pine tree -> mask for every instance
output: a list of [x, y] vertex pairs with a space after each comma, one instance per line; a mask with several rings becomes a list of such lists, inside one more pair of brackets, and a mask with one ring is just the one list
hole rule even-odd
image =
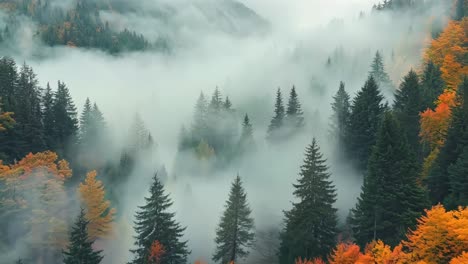
[[240, 139], [239, 146], [241, 150], [241, 153], [247, 151], [247, 150], [251, 150], [255, 148], [255, 141], [253, 135], [253, 128], [249, 118], [247, 114], [246, 114], [244, 118], [244, 120], [242, 124], [242, 131]]
[[247, 197], [240, 178], [238, 175], [232, 184], [228, 200], [226, 203], [225, 209], [216, 232], [216, 249], [213, 258], [213, 262], [226, 263], [236, 262], [244, 258], [248, 255], [248, 248], [252, 247], [254, 239], [254, 234], [253, 230], [254, 226], [254, 221], [251, 217], [251, 211], [247, 202]]
[[216, 112], [220, 111], [222, 106], [223, 106], [223, 102], [222, 100], [221, 93], [218, 87], [217, 86], [212, 96], [211, 103], [210, 101], [209, 107], [211, 111]]
[[417, 164], [405, 137], [401, 136], [403, 132], [397, 120], [392, 113], [386, 112], [377, 136], [377, 141], [372, 153], [362, 189], [356, 208], [352, 210], [352, 224], [355, 237], [360, 246], [364, 246], [370, 241], [380, 239], [391, 245], [395, 246], [403, 239], [408, 228], [412, 227], [416, 224], [416, 220], [420, 215], [427, 204], [426, 196], [422, 188], [417, 184]]
[[80, 136], [81, 142], [85, 144], [85, 145], [90, 143], [91, 139], [91, 132], [93, 124], [92, 111], [92, 106], [89, 98], [87, 98], [83, 107], [82, 113], [80, 117]]
[[383, 97], [380, 92], [376, 82], [371, 75], [361, 90], [357, 94], [352, 103], [351, 110], [351, 114], [349, 120], [348, 136], [347, 140], [349, 153], [353, 158], [359, 169], [365, 170], [372, 148], [376, 141], [376, 137], [379, 125], [384, 108], [382, 104]]
[[66, 264], [99, 264], [102, 260], [101, 251], [94, 251], [92, 247], [93, 241], [88, 238], [88, 222], [85, 218], [85, 214], [82, 208], [80, 213], [72, 229], [70, 236], [70, 243], [67, 249], [67, 251], [63, 252], [64, 256], [63, 261]]
[[333, 98], [332, 108], [333, 112], [331, 119], [330, 129], [332, 138], [335, 139], [339, 147], [338, 148], [341, 153], [344, 149], [347, 136], [347, 130], [349, 125], [350, 119], [350, 95], [346, 92], [344, 83], [340, 81], [340, 86], [338, 91]]
[[223, 105], [225, 110], [231, 110], [232, 104], [228, 96], [225, 98], [225, 101]]
[[442, 73], [439, 67], [431, 61], [426, 64], [421, 80], [421, 86], [422, 108], [424, 110], [430, 108], [434, 110], [436, 106], [436, 102], [438, 98], [443, 92], [445, 85], [444, 81], [442, 78]]
[[64, 155], [66, 156], [70, 154], [69, 151], [72, 147], [76, 145], [77, 141], [78, 131], [78, 126], [77, 111], [75, 106], [73, 102], [68, 89], [64, 83], [59, 81], [58, 84], [58, 88], [55, 94], [55, 98], [53, 107], [55, 119], [56, 135], [55, 133], [57, 145], [56, 144], [55, 148], [60, 155]]
[[144, 264], [148, 263], [151, 245], [158, 240], [164, 247], [166, 252], [161, 259], [161, 263], [181, 264], [185, 264], [187, 260], [187, 255], [190, 253], [187, 248], [187, 241], [181, 241], [185, 228], [181, 227], [175, 220], [175, 214], [167, 211], [172, 206], [172, 202], [167, 194], [164, 193], [163, 186], [155, 174], [150, 190], [150, 197], [145, 198], [146, 202], [144, 206], [139, 207], [139, 211], [136, 214], [135, 230], [137, 235], [135, 237], [135, 249], [130, 251], [134, 254], [134, 259], [129, 263], [134, 264]]
[[389, 77], [389, 76], [385, 70], [382, 54], [378, 51], [377, 51], [375, 56], [371, 65], [371, 70], [369, 74], [374, 77], [375, 80], [378, 86], [384, 91], [389, 91], [387, 92], [393, 93], [394, 91], [394, 87], [392, 82]]
[[280, 88], [278, 88], [276, 95], [276, 99], [275, 106], [274, 115], [268, 128], [268, 133], [267, 138], [270, 140], [275, 140], [280, 138], [281, 136], [281, 129], [283, 128], [285, 115], [285, 110], [283, 102], [283, 100]]
[[412, 69], [403, 79], [403, 81], [400, 86], [395, 95], [395, 99], [393, 108], [395, 112], [395, 115], [405, 132], [408, 141], [413, 151], [417, 156], [418, 158], [422, 158], [420, 150], [421, 150], [419, 134], [420, 130], [420, 112], [422, 112], [422, 107], [420, 91], [419, 79], [416, 73]]
[[336, 188], [330, 180], [330, 174], [324, 158], [315, 139], [313, 139], [312, 144], [308, 146], [306, 150], [304, 163], [301, 167], [298, 180], [294, 187], [294, 194], [298, 201], [293, 204], [293, 208], [289, 211], [285, 212], [285, 225], [281, 235], [281, 243], [279, 253], [279, 259], [281, 264], [288, 264], [293, 263], [297, 258], [312, 259], [316, 257], [323, 257], [327, 256], [335, 245], [337, 232], [337, 210], [333, 205], [336, 200]]
[[192, 132], [193, 138], [196, 143], [194, 144], [198, 144], [201, 140], [205, 138], [205, 137], [208, 132], [208, 103], [202, 91], [199, 97], [195, 106], [192, 128]]
[[466, 146], [468, 146], [468, 104], [465, 103], [468, 102], [468, 78], [467, 76], [457, 90], [456, 106], [452, 110], [452, 115], [445, 142], [432, 166], [427, 179], [427, 183], [430, 195], [431, 201], [435, 204], [442, 202], [446, 199], [449, 194], [450, 183], [449, 176], [449, 169], [450, 165], [455, 164]]
[[52, 149], [56, 145], [55, 140], [56, 131], [55, 128], [55, 119], [53, 106], [54, 104], [54, 99], [52, 90], [48, 82], [47, 84], [43, 98], [43, 116], [44, 134], [44, 138], [47, 149]]
[[291, 90], [286, 112], [287, 120], [287, 124], [295, 129], [303, 128], [304, 124], [304, 117], [295, 87], [293, 86]]
[[457, 208], [457, 206], [468, 206], [468, 146], [466, 146], [455, 164], [450, 165], [449, 170], [450, 190], [449, 188], [450, 193], [446, 201], [447, 207], [452, 208]]
[[16, 95], [18, 76], [17, 67], [16, 63], [12, 58], [8, 57], [0, 57], [0, 94], [2, 109], [7, 112], [12, 112], [16, 110], [16, 100], [18, 99]]

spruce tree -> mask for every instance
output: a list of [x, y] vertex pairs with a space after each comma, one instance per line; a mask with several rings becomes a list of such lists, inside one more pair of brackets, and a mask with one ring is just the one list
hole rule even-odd
[[420, 128], [420, 112], [423, 110], [421, 106], [422, 105], [421, 100], [419, 79], [416, 73], [412, 69], [403, 79], [403, 81], [400, 86], [395, 95], [395, 99], [393, 108], [397, 118], [401, 126], [404, 130], [408, 141], [413, 151], [417, 156], [418, 158], [422, 158], [420, 151], [421, 149], [419, 142], [420, 140], [419, 136]]
[[88, 222], [85, 217], [85, 213], [83, 209], [81, 209], [80, 214], [77, 219], [71, 231], [69, 244], [66, 251], [63, 252], [63, 260], [64, 264], [99, 264], [102, 260], [101, 251], [94, 251], [92, 247], [94, 241], [91, 241], [88, 237]]
[[287, 125], [294, 129], [298, 129], [303, 127], [304, 125], [304, 118], [303, 114], [304, 114], [301, 107], [295, 87], [293, 86], [291, 90], [289, 99], [286, 112], [287, 120]]
[[459, 206], [468, 206], [468, 146], [466, 146], [455, 164], [450, 165], [449, 170], [450, 190], [449, 188], [450, 193], [446, 201], [447, 207], [455, 209]]
[[212, 96], [211, 102], [210, 102], [209, 106], [210, 110], [216, 112], [220, 110], [223, 105], [223, 103], [221, 93], [218, 87], [217, 86]]
[[327, 256], [335, 245], [337, 232], [337, 209], [333, 206], [336, 200], [336, 189], [331, 180], [329, 171], [325, 160], [320, 152], [319, 147], [315, 139], [313, 139], [312, 144], [307, 147], [304, 162], [300, 170], [298, 182], [293, 185], [295, 189], [294, 194], [297, 199], [293, 204], [293, 208], [289, 211], [285, 212], [285, 225], [281, 235], [281, 243], [279, 251], [279, 259], [281, 264], [292, 264], [297, 258], [310, 259]]
[[389, 76], [385, 70], [385, 68], [382, 55], [379, 51], [377, 51], [375, 56], [371, 65], [371, 70], [369, 74], [374, 77], [375, 80], [378, 86], [384, 91], [392, 93], [394, 92], [394, 87], [392, 81], [391, 81]]
[[241, 153], [247, 151], [247, 150], [251, 150], [255, 148], [255, 141], [253, 135], [253, 128], [249, 118], [247, 114], [246, 114], [243, 121], [242, 126], [242, 130], [240, 139], [239, 146], [241, 150]]
[[58, 84], [58, 88], [55, 94], [55, 98], [53, 107], [55, 120], [56, 134], [55, 133], [57, 145], [55, 146], [55, 150], [61, 155], [65, 155], [66, 158], [69, 154], [70, 155], [69, 151], [74, 147], [77, 142], [78, 132], [78, 126], [77, 111], [70, 94], [68, 89], [64, 83], [59, 81]]
[[196, 103], [195, 108], [193, 119], [192, 128], [191, 127], [194, 142], [194, 146], [198, 145], [199, 142], [203, 139], [204, 139], [208, 132], [208, 103], [202, 91]]
[[434, 110], [436, 106], [436, 102], [438, 98], [443, 92], [445, 86], [445, 82], [442, 78], [442, 73], [439, 67], [430, 60], [425, 66], [424, 71], [421, 78], [421, 84], [422, 110], [427, 110], [425, 109], [430, 108]]
[[47, 149], [53, 149], [55, 146], [55, 137], [56, 133], [55, 126], [55, 118], [53, 106], [54, 104], [54, 96], [51, 88], [48, 82], [47, 84], [43, 98], [43, 116], [44, 134], [44, 138]]
[[16, 110], [16, 104], [17, 98], [16, 94], [18, 77], [17, 67], [16, 63], [12, 58], [8, 57], [0, 57], [0, 92], [1, 104], [3, 111], [8, 112], [12, 112]]
[[360, 246], [365, 246], [369, 241], [380, 239], [393, 246], [397, 245], [405, 236], [407, 230], [415, 225], [418, 218], [427, 204], [427, 199], [424, 191], [417, 182], [417, 164], [405, 137], [401, 136], [403, 132], [397, 120], [392, 113], [386, 112], [377, 136], [377, 141], [369, 161], [368, 170], [365, 176], [361, 194], [358, 200], [356, 208], [352, 210], [352, 224], [355, 238]]
[[161, 263], [178, 264], [185, 264], [189, 253], [186, 241], [181, 241], [185, 228], [181, 227], [175, 220], [175, 214], [168, 210], [173, 204], [168, 194], [165, 194], [163, 185], [159, 180], [157, 174], [153, 178], [153, 182], [150, 188], [150, 196], [145, 198], [146, 204], [140, 207], [136, 215], [135, 227], [136, 235], [134, 244], [136, 248], [130, 251], [134, 254], [133, 260], [129, 263], [134, 264], [145, 264], [149, 263], [150, 246], [157, 240], [164, 248], [165, 252], [161, 257]]
[[80, 118], [80, 136], [81, 142], [85, 144], [89, 144], [91, 140], [91, 132], [93, 124], [92, 111], [92, 106], [89, 98], [87, 98], [83, 107], [83, 109]]
[[231, 110], [232, 104], [228, 96], [225, 98], [225, 101], [223, 105], [225, 110]]
[[213, 258], [213, 262], [218, 262], [223, 264], [227, 263], [236, 262], [244, 258], [249, 254], [248, 249], [253, 246], [254, 238], [254, 221], [251, 215], [251, 211], [247, 202], [247, 197], [240, 178], [238, 175], [232, 184], [229, 197], [226, 203], [225, 208], [218, 227], [216, 231], [216, 239], [215, 237], [216, 249]]
[[274, 111], [274, 116], [272, 119], [268, 128], [268, 133], [267, 138], [272, 141], [273, 141], [280, 138], [281, 136], [281, 129], [283, 128], [285, 115], [285, 110], [282, 97], [281, 90], [279, 87], [276, 94], [275, 108]]
[[349, 125], [350, 119], [350, 95], [346, 92], [344, 83], [340, 82], [339, 89], [333, 98], [332, 109], [333, 113], [331, 118], [330, 131], [332, 138], [335, 140], [339, 147], [337, 148], [342, 152], [345, 148], [345, 144], [347, 137], [347, 130]]
[[427, 183], [431, 200], [435, 204], [444, 202], [449, 194], [450, 183], [449, 174], [449, 167], [457, 161], [466, 146], [468, 146], [468, 103], [468, 77], [465, 77], [463, 81], [457, 89], [456, 105], [452, 110], [452, 115], [445, 142], [440, 151], [432, 166], [427, 179]]
[[361, 90], [357, 94], [352, 103], [347, 139], [347, 148], [351, 156], [360, 170], [365, 170], [372, 148], [376, 141], [376, 137], [380, 121], [385, 107], [382, 104], [383, 97], [380, 92], [376, 82], [372, 76], [370, 76]]

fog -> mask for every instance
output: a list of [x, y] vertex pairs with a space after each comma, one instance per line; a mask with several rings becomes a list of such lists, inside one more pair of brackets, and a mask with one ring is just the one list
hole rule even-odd
[[[340, 81], [344, 81], [348, 92], [353, 96], [362, 87], [370, 69], [370, 64], [377, 49], [383, 53], [387, 70], [397, 88], [402, 76], [411, 68], [419, 69], [422, 50], [427, 43], [430, 25], [427, 17], [442, 17], [444, 9], [439, 6], [420, 16], [412, 14], [392, 14], [386, 13], [372, 14], [371, 7], [377, 0], [269, 0], [242, 0], [243, 4], [258, 13], [269, 25], [266, 30], [244, 34], [233, 34], [215, 27], [207, 27], [205, 21], [191, 7], [180, 11], [175, 23], [167, 25], [161, 31], [152, 29], [162, 27], [158, 21], [134, 13], [122, 14], [117, 18], [111, 13], [103, 14], [103, 18], [112, 21], [116, 19], [124, 25], [113, 23], [114, 27], [129, 27], [153, 38], [162, 35], [172, 35], [176, 49], [169, 54], [154, 52], [135, 52], [116, 56], [94, 50], [61, 47], [51, 48], [36, 42], [27, 29], [34, 24], [27, 24], [19, 34], [22, 45], [12, 53], [18, 62], [25, 61], [34, 68], [43, 87], [48, 82], [54, 85], [58, 79], [66, 83], [79, 110], [88, 97], [97, 103], [103, 112], [116, 145], [109, 148], [109, 158], [118, 158], [120, 147], [124, 145], [131, 120], [136, 112], [140, 113], [157, 144], [154, 153], [141, 161], [141, 166], [134, 170], [122, 198], [125, 202], [117, 224], [116, 239], [106, 245], [104, 263], [123, 263], [132, 257], [128, 250], [133, 244], [133, 215], [147, 193], [154, 171], [164, 163], [171, 177], [166, 183], [166, 188], [175, 202], [173, 208], [177, 218], [187, 229], [185, 233], [191, 250], [190, 261], [197, 259], [210, 260], [214, 249], [214, 235], [232, 181], [238, 173], [244, 182], [257, 230], [280, 229], [283, 218], [283, 211], [291, 208], [293, 184], [296, 180], [306, 147], [316, 137], [330, 167], [338, 193], [337, 207], [342, 224], [360, 191], [362, 177], [347, 162], [335, 159], [334, 144], [327, 136], [332, 96], [336, 93]], [[231, 99], [240, 123], [243, 115], [248, 112], [253, 124], [257, 150], [213, 175], [176, 175], [177, 135], [182, 125], [190, 126], [195, 102], [202, 90], [209, 98], [216, 87]], [[296, 88], [305, 113], [307, 129], [301, 135], [279, 145], [271, 146], [265, 141], [266, 129], [272, 116], [276, 88], [281, 87], [285, 101], [293, 84]], [[390, 104], [393, 91], [383, 91]], [[248, 262], [254, 263], [259, 254], [254, 252]], [[184, 6], [189, 1], [176, 1], [175, 6]], [[145, 5], [153, 6], [157, 1], [144, 1]], [[329, 57], [332, 66], [325, 66]]]

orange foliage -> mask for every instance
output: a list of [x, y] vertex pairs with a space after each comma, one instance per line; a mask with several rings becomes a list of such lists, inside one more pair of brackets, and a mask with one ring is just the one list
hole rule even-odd
[[161, 264], [161, 261], [162, 257], [166, 252], [164, 246], [157, 240], [153, 242], [150, 248], [150, 253], [148, 259], [150, 264]]
[[4, 112], [0, 114], [0, 132], [3, 131], [4, 131], [10, 128], [15, 124], [15, 120], [12, 117], [13, 113], [11, 112]]
[[206, 261], [200, 260], [196, 260], [194, 264], [208, 264]]
[[332, 264], [354, 264], [358, 260], [361, 253], [360, 252], [360, 247], [354, 244], [348, 244], [340, 243], [337, 247], [333, 252], [329, 259], [329, 263]]
[[468, 208], [447, 212], [442, 205], [437, 205], [430, 210], [426, 210], [426, 215], [419, 219], [417, 229], [408, 233], [408, 241], [403, 241], [403, 245], [410, 251], [409, 255], [410, 261], [424, 261], [429, 264], [447, 263], [453, 258], [462, 254], [468, 247], [468, 237], [464, 236], [468, 233]]
[[84, 183], [80, 183], [78, 188], [81, 198], [86, 210], [86, 219], [89, 221], [88, 230], [89, 237], [93, 240], [106, 237], [110, 234], [112, 227], [112, 222], [116, 211], [114, 208], [110, 208], [110, 201], [105, 200], [105, 191], [102, 182], [96, 179], [97, 173], [95, 170], [88, 173]]
[[312, 260], [303, 260], [300, 258], [298, 258], [295, 262], [295, 264], [325, 264], [325, 262], [321, 259], [320, 258], [316, 258]]
[[468, 253], [466, 252], [465, 252], [460, 256], [451, 260], [450, 264], [467, 264], [468, 262]]
[[421, 127], [420, 136], [423, 142], [428, 143], [431, 147], [433, 149], [437, 148], [443, 145], [445, 140], [448, 128], [450, 121], [451, 113], [451, 109], [455, 104], [456, 93], [452, 91], [446, 90], [443, 94], [439, 95], [438, 104], [434, 111], [430, 109], [428, 109], [420, 115], [421, 117]]

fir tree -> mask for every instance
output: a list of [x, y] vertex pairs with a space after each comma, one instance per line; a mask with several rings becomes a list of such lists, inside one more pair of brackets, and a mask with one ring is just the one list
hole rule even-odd
[[0, 91], [1, 103], [2, 109], [6, 112], [12, 112], [16, 110], [16, 102], [17, 98], [16, 93], [18, 77], [17, 67], [16, 63], [12, 58], [8, 57], [0, 57]]
[[449, 194], [450, 183], [449, 178], [449, 167], [457, 161], [466, 146], [468, 146], [468, 104], [465, 103], [468, 102], [468, 77], [465, 77], [462, 83], [457, 90], [456, 106], [452, 110], [452, 115], [445, 142], [432, 166], [429, 174], [427, 180], [431, 201], [436, 204], [445, 200]]
[[223, 106], [223, 102], [222, 100], [221, 93], [218, 87], [217, 86], [212, 96], [211, 103], [210, 101], [209, 107], [211, 111], [216, 112], [220, 111], [222, 106]]
[[274, 140], [280, 138], [281, 134], [281, 129], [283, 128], [285, 115], [285, 110], [283, 102], [283, 100], [280, 88], [278, 88], [276, 95], [276, 100], [275, 105], [274, 116], [272, 119], [268, 128], [268, 133], [267, 138], [270, 140]]
[[91, 241], [88, 237], [88, 222], [85, 218], [85, 214], [82, 208], [80, 213], [71, 231], [69, 245], [67, 251], [63, 252], [64, 256], [63, 261], [66, 264], [99, 264], [102, 260], [101, 251], [94, 251], [92, 247], [94, 241]]
[[213, 262], [226, 263], [236, 262], [239, 260], [245, 258], [248, 254], [248, 248], [252, 247], [254, 239], [254, 231], [253, 233], [254, 223], [253, 218], [251, 218], [251, 211], [247, 202], [247, 197], [240, 178], [238, 175], [232, 184], [228, 200], [226, 203], [225, 210], [221, 218], [221, 220], [216, 232], [216, 249], [213, 258]]
[[129, 263], [134, 264], [144, 264], [148, 263], [150, 252], [150, 247], [156, 240], [164, 247], [165, 252], [161, 258], [161, 263], [180, 264], [185, 264], [189, 253], [186, 241], [181, 241], [185, 228], [181, 227], [175, 220], [175, 214], [168, 211], [172, 204], [169, 195], [165, 194], [163, 186], [156, 175], [153, 178], [153, 182], [150, 188], [150, 196], [145, 198], [146, 204], [140, 207], [136, 215], [135, 230], [137, 235], [135, 237], [135, 249], [130, 251], [134, 254], [134, 259]]
[[242, 131], [240, 139], [239, 146], [241, 148], [241, 152], [244, 152], [250, 149], [254, 149], [255, 141], [253, 135], [253, 128], [249, 118], [247, 114], [246, 114], [243, 121], [242, 126]]
[[289, 99], [286, 112], [287, 119], [288, 125], [289, 125], [296, 129], [301, 128], [304, 126], [304, 118], [302, 109], [298, 97], [295, 87], [293, 86], [291, 90]]
[[416, 73], [412, 69], [403, 79], [399, 89], [395, 95], [395, 99], [393, 108], [395, 112], [396, 116], [405, 132], [408, 141], [414, 153], [417, 154], [418, 158], [422, 158], [420, 154], [419, 134], [420, 130], [420, 112], [423, 110], [422, 107], [420, 91], [419, 79]]
[[81, 141], [85, 143], [85, 144], [90, 142], [91, 140], [91, 132], [93, 124], [92, 111], [92, 106], [90, 101], [89, 98], [87, 98], [83, 107], [82, 113], [80, 117], [80, 137]]
[[447, 199], [446, 203], [448, 208], [453, 208], [454, 210], [458, 206], [468, 206], [468, 147], [465, 147], [463, 151], [455, 164], [450, 165], [449, 170], [450, 190], [449, 188], [450, 193]]
[[386, 112], [378, 133], [377, 141], [372, 153], [362, 189], [356, 208], [352, 212], [353, 217], [351, 222], [353, 226], [354, 236], [359, 244], [364, 247], [369, 241], [380, 239], [393, 246], [397, 245], [405, 236], [407, 229], [415, 225], [418, 218], [427, 204], [426, 196], [422, 188], [417, 184], [417, 164], [405, 137], [400, 136], [404, 133], [392, 113]]
[[377, 51], [375, 56], [371, 65], [371, 70], [369, 74], [374, 77], [375, 80], [377, 84], [382, 90], [387, 91], [393, 93], [394, 89], [394, 87], [391, 80], [390, 80], [389, 76], [385, 70], [382, 54], [378, 51]]
[[312, 259], [316, 257], [323, 257], [327, 256], [335, 245], [337, 230], [337, 218], [336, 214], [337, 210], [333, 205], [336, 200], [336, 189], [330, 180], [330, 173], [325, 160], [320, 152], [319, 147], [315, 139], [314, 139], [311, 145], [307, 146], [304, 163], [301, 167], [298, 180], [294, 187], [294, 194], [298, 201], [293, 204], [293, 208], [289, 211], [285, 212], [285, 225], [281, 235], [281, 243], [279, 253], [280, 264], [288, 264], [293, 263], [297, 258]]
[[343, 150], [344, 148], [347, 136], [347, 130], [349, 125], [350, 117], [350, 95], [346, 92], [344, 83], [340, 81], [340, 86], [338, 91], [333, 98], [332, 108], [333, 114], [331, 118], [331, 122], [330, 126], [332, 139], [335, 139], [339, 147], [338, 150]]
[[194, 140], [197, 144], [206, 136], [208, 128], [208, 103], [202, 91], [199, 97], [195, 106], [192, 128], [192, 133]]
[[53, 106], [54, 104], [54, 99], [52, 90], [48, 82], [47, 84], [43, 98], [43, 116], [44, 134], [44, 138], [47, 149], [53, 149], [54, 146], [56, 146], [55, 139], [56, 132], [55, 127], [55, 118]]
[[434, 110], [436, 106], [436, 102], [438, 98], [443, 92], [445, 85], [444, 81], [442, 78], [442, 73], [439, 67], [431, 61], [426, 64], [421, 80], [421, 84], [422, 110], [427, 110], [425, 109], [430, 108]]
[[55, 120], [56, 134], [55, 133], [57, 145], [55, 147], [56, 151], [61, 155], [69, 155], [69, 151], [77, 142], [78, 126], [77, 111], [75, 106], [73, 102], [68, 89], [65, 84], [59, 81], [58, 84], [58, 88], [55, 94], [55, 98], [53, 107]]
[[376, 82], [371, 75], [361, 90], [357, 94], [353, 101], [351, 108], [351, 114], [349, 120], [348, 136], [347, 140], [349, 153], [354, 159], [359, 169], [365, 170], [372, 148], [376, 141], [376, 136], [382, 114], [384, 110], [384, 106], [382, 104], [383, 97], [380, 92]]
[[228, 96], [225, 98], [225, 101], [223, 105], [225, 110], [231, 110], [232, 104]]

